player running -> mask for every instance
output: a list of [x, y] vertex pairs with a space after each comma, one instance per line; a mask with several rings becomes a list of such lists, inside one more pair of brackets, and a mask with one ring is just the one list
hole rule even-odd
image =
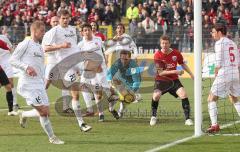
[[19, 112], [20, 121], [20, 125], [24, 128], [26, 127], [26, 121], [28, 117], [39, 117], [40, 123], [43, 129], [48, 136], [50, 143], [55, 144], [63, 144], [65, 143], [55, 136], [49, 118], [49, 103], [47, 94], [45, 89], [44, 76], [44, 53], [42, 48], [39, 42], [42, 38], [45, 32], [45, 27], [44, 23], [39, 21], [35, 21], [30, 27], [31, 35], [31, 40], [25, 40], [19, 43], [11, 57], [10, 62], [15, 68], [21, 70], [21, 74], [18, 81], [18, 92], [21, 96], [25, 98], [28, 105], [31, 105], [34, 109], [27, 111], [23, 111]]
[[[51, 51], [56, 51], [56, 56], [58, 64], [66, 58], [74, 54], [79, 52], [79, 49], [77, 45], [77, 32], [75, 27], [69, 25], [70, 17], [70, 13], [66, 10], [62, 10], [58, 12], [59, 21], [59, 25], [56, 26], [52, 28], [49, 32], [48, 47], [51, 47]], [[72, 103], [72, 107], [78, 122], [81, 131], [87, 132], [87, 131], [91, 130], [92, 127], [86, 124], [84, 121], [82, 117], [80, 105], [79, 100], [79, 86], [72, 85], [71, 87]], [[75, 81], [76, 79], [77, 72], [74, 68], [68, 70], [72, 72], [67, 73], [61, 73], [59, 74], [64, 74], [64, 79], [66, 78], [67, 80], [72, 82], [71, 80]], [[67, 62], [64, 65], [68, 66]], [[70, 73], [73, 72], [72, 74]]]
[[[46, 89], [48, 89], [51, 83], [51, 79], [50, 81], [52, 74], [49, 72], [56, 66], [57, 62], [56, 53], [56, 48], [49, 44], [49, 35], [51, 34], [50, 32], [46, 32], [43, 38], [42, 42], [42, 46], [47, 56], [47, 63], [45, 71], [46, 87]], [[63, 113], [73, 113], [73, 110], [69, 107], [69, 103], [66, 97], [70, 95], [69, 92], [69, 90], [66, 90], [62, 89], [63, 105]], [[57, 26], [59, 22], [59, 18], [57, 16], [53, 16], [50, 23], [52, 27], [53, 27]]]

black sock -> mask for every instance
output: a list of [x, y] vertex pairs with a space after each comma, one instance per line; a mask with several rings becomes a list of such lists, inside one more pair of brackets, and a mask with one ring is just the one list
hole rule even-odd
[[9, 111], [9, 112], [13, 111], [13, 96], [12, 91], [8, 91], [10, 92], [6, 92], [6, 97], [8, 105]]
[[184, 98], [183, 100], [182, 98], [182, 107], [184, 111], [185, 119], [187, 119], [185, 120], [190, 119], [190, 104], [188, 98]]
[[157, 110], [159, 102], [158, 101], [154, 101], [152, 98], [152, 106], [151, 104], [152, 108], [152, 116], [156, 117], [157, 115]]

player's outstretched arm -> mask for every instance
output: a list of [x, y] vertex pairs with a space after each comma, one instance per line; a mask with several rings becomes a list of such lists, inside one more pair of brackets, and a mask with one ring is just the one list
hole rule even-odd
[[184, 70], [189, 74], [192, 79], [194, 79], [194, 76], [192, 72], [188, 66], [189, 65], [186, 65], [185, 63], [181, 65]]
[[157, 71], [159, 76], [165, 76], [174, 74], [181, 75], [185, 72], [182, 70], [165, 70], [162, 68], [158, 68]]

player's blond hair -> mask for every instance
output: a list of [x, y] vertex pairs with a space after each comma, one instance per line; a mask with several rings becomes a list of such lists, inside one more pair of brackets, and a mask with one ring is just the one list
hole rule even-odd
[[31, 24], [30, 28], [31, 32], [33, 31], [37, 31], [35, 30], [42, 28], [40, 27], [45, 27], [45, 26], [44, 22], [40, 21], [35, 21]]

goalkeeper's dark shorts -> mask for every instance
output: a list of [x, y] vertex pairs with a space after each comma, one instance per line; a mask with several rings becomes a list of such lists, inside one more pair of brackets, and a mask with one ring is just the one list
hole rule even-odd
[[4, 86], [10, 83], [6, 74], [3, 69], [0, 69], [0, 83], [3, 87]]
[[178, 79], [170, 81], [156, 80], [154, 86], [154, 90], [160, 90], [162, 93], [162, 95], [166, 93], [169, 93], [176, 98], [179, 96], [176, 93], [179, 88], [183, 87], [183, 86], [180, 81], [181, 80]]

